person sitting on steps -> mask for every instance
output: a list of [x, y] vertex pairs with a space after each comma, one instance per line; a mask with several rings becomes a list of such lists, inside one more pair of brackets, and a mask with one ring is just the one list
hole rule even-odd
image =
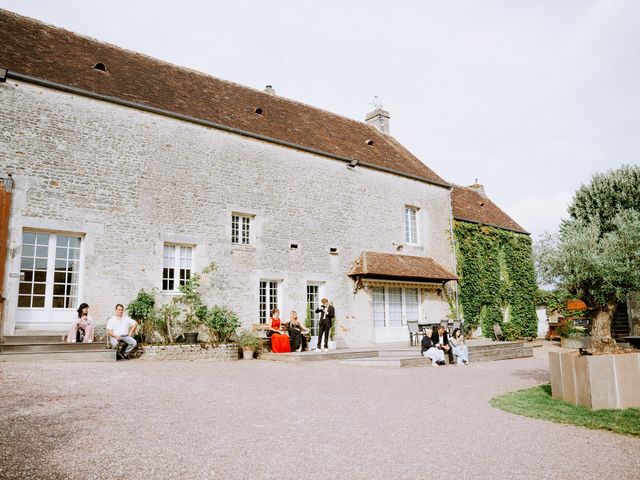
[[[138, 325], [137, 322], [125, 315], [124, 314], [124, 306], [121, 304], [116, 304], [115, 315], [110, 318], [107, 323], [107, 333], [111, 346], [117, 349], [117, 355], [123, 359], [128, 359], [131, 352], [137, 345], [136, 341], [132, 336], [136, 330]], [[118, 351], [118, 346], [120, 341], [126, 342], [127, 346], [123, 352]]]
[[440, 366], [445, 365], [444, 358], [444, 352], [440, 349], [436, 347], [431, 338], [433, 333], [432, 329], [427, 328], [421, 342], [421, 353], [423, 357], [430, 358], [432, 361], [432, 366]]

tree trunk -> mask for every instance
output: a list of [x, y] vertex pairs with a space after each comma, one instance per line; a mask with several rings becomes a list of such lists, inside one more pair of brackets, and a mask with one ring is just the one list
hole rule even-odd
[[611, 337], [611, 326], [612, 320], [617, 304], [615, 303], [610, 303], [603, 307], [598, 307], [595, 311], [596, 314], [593, 321], [593, 325], [591, 331], [591, 345], [589, 351], [592, 353], [612, 353], [618, 350], [615, 340]]

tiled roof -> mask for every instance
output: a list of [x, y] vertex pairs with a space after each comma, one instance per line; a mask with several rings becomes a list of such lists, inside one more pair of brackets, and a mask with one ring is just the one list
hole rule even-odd
[[529, 233], [510, 217], [488, 198], [472, 188], [454, 185], [452, 192], [452, 203], [453, 217], [458, 220], [466, 221], [498, 227], [520, 233]]
[[349, 276], [359, 276], [371, 278], [404, 279], [402, 280], [436, 281], [441, 282], [451, 280], [457, 280], [458, 277], [440, 265], [432, 259], [428, 257], [424, 257], [382, 253], [370, 252], [362, 252], [349, 273]]
[[[288, 99], [243, 86], [101, 42], [0, 9], [0, 66], [24, 75], [188, 116], [337, 156], [392, 170], [436, 184], [449, 185], [445, 181], [390, 136], [379, 132], [375, 127]], [[106, 72], [93, 67], [98, 64], [104, 64]], [[262, 109], [262, 115], [256, 113], [256, 109]], [[367, 140], [374, 140], [372, 145], [367, 145]]]

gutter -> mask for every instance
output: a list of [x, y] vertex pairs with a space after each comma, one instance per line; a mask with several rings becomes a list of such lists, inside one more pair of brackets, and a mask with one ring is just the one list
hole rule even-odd
[[[228, 126], [191, 116], [139, 103], [89, 91], [80, 88], [54, 82], [8, 70], [6, 77], [61, 91], [140, 110], [212, 128], [294, 149], [340, 161], [349, 164], [356, 160], [290, 142]], [[419, 181], [425, 183], [446, 188], [451, 190], [452, 186], [448, 184], [426, 179], [390, 168], [377, 165], [358, 160], [357, 165]]]

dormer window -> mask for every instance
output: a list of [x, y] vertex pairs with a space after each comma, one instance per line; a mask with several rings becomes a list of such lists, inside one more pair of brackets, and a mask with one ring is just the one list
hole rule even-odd
[[107, 71], [107, 69], [104, 63], [96, 63], [93, 67], [94, 69], [105, 72]]
[[258, 107], [258, 108], [255, 109], [255, 113], [258, 115], [262, 116], [263, 114], [263, 109]]

